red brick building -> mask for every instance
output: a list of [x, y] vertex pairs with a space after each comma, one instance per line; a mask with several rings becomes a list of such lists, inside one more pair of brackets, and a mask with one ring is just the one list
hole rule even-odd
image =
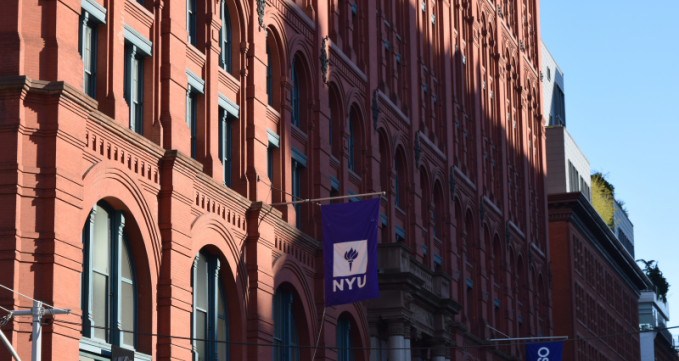
[[552, 284], [555, 335], [586, 339], [564, 343], [564, 360], [640, 360], [640, 343], [638, 334], [601, 338], [596, 336], [631, 333], [639, 331], [639, 308], [638, 303], [640, 292], [653, 286], [636, 264], [633, 258], [598, 214], [584, 194], [580, 192], [549, 194], [549, 235], [553, 277]]
[[[312, 349], [270, 346], [313, 345], [320, 328], [324, 301], [319, 207], [311, 204], [271, 207], [273, 203], [305, 198], [383, 191], [380, 260], [382, 297], [376, 301], [327, 309], [320, 346], [346, 345], [361, 348], [352, 353], [320, 348], [315, 357], [330, 360], [382, 360], [401, 361], [421, 356], [438, 360], [495, 360], [522, 356], [522, 347], [446, 348], [452, 345], [479, 346], [502, 333], [521, 337], [553, 334], [548, 282], [549, 247], [547, 235], [543, 114], [540, 83], [539, 12], [537, 0], [368, 1], [254, 0], [55, 0], [46, 2], [15, 1], [5, 4], [0, 19], [0, 114], [2, 214], [0, 218], [1, 284], [58, 307], [73, 309], [73, 314], [60, 320], [44, 327], [44, 360], [109, 359], [114, 346], [135, 350], [135, 360], [312, 359]], [[30, 358], [30, 322], [17, 318], [2, 328], [23, 359]], [[2, 290], [0, 304], [7, 308], [30, 308], [30, 300]], [[186, 340], [190, 336], [233, 344]], [[392, 348], [414, 346], [410, 352]]]

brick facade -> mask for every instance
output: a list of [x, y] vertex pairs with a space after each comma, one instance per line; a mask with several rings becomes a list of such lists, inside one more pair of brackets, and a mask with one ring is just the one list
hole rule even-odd
[[[0, 183], [2, 187], [0, 284], [74, 313], [59, 320], [82, 323], [80, 287], [84, 264], [82, 233], [97, 202], [103, 201], [123, 215], [136, 275], [138, 332], [191, 337], [192, 273], [195, 257], [202, 249], [218, 256], [228, 306], [230, 341], [270, 345], [275, 341], [271, 298], [277, 289], [289, 290], [300, 345], [314, 345], [323, 312], [323, 275], [319, 208], [312, 204], [271, 207], [271, 203], [289, 201], [297, 178], [302, 199], [385, 190], [380, 253], [396, 252], [408, 262], [409, 282], [387, 286], [389, 269], [379, 279], [386, 292], [380, 300], [327, 309], [320, 346], [335, 346], [335, 327], [341, 315], [351, 320], [351, 345], [359, 348], [400, 341], [419, 349], [390, 355], [391, 361], [420, 356], [457, 360], [492, 360], [522, 357], [523, 347], [445, 349], [453, 343], [472, 347], [501, 336], [486, 325], [512, 336], [551, 335], [553, 329], [548, 281], [549, 248], [547, 232], [545, 136], [541, 93], [538, 1], [396, 1], [226, 0], [231, 27], [231, 72], [222, 67], [220, 1], [196, 1], [195, 47], [188, 42], [187, 1], [53, 0], [44, 3], [21, 1], [8, 3], [0, 16]], [[151, 55], [142, 58], [143, 120], [140, 135], [130, 129], [126, 45], [135, 37], [151, 44]], [[44, 327], [44, 360], [76, 360], [82, 345], [81, 327], [57, 322]], [[104, 14], [102, 23], [96, 25], [96, 96], [84, 94], [81, 30], [86, 6]], [[193, 347], [188, 339], [138, 336], [136, 351], [157, 360], [191, 360]], [[235, 105], [238, 115], [232, 124], [231, 188], [227, 187], [219, 134], [222, 103]], [[30, 358], [30, 322], [17, 318], [2, 329], [24, 360]], [[272, 347], [234, 344], [229, 349], [230, 359], [272, 360]], [[31, 305], [27, 298], [1, 291], [0, 306], [22, 309]], [[188, 93], [195, 94], [195, 130], [186, 125]], [[329, 61], [328, 84], [321, 81], [321, 44], [326, 44]], [[356, 360], [378, 360], [379, 351], [355, 351]], [[319, 349], [316, 358], [337, 360], [335, 350]], [[312, 349], [300, 349], [300, 359], [310, 360]], [[278, 148], [269, 151], [270, 137], [278, 138]], [[296, 171], [302, 157], [307, 166]]]
[[629, 334], [621, 336], [591, 339], [598, 336], [631, 333], [639, 331], [639, 320], [638, 303], [640, 292], [653, 286], [636, 264], [634, 260], [594, 209], [585, 196], [581, 192], [549, 194], [549, 231], [553, 278], [551, 282], [554, 314], [554, 335], [586, 339], [564, 343], [564, 360], [640, 360], [639, 334]]

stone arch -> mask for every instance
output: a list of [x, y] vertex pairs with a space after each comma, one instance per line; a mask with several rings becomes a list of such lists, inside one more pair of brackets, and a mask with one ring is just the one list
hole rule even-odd
[[[157, 227], [157, 223], [153, 216], [157, 211], [147, 201], [144, 193], [125, 171], [118, 168], [114, 162], [106, 160], [97, 164], [88, 171], [83, 180], [84, 188], [83, 205], [80, 216], [80, 224], [85, 225], [94, 206], [100, 201], [104, 201], [112, 208], [123, 212], [125, 220], [125, 232], [127, 236], [135, 271], [135, 281], [138, 298], [137, 310], [138, 314], [137, 326], [139, 332], [148, 333], [155, 333], [157, 329], [157, 295], [155, 291], [158, 284], [161, 264], [160, 245], [160, 237]], [[139, 336], [137, 350], [149, 354], [153, 354], [154, 346], [151, 337]], [[74, 228], [71, 232], [81, 233], [83, 228]]]
[[[139, 234], [134, 236], [139, 240], [143, 240], [146, 256], [149, 262], [150, 271], [155, 271], [155, 277], [159, 275], [161, 264], [161, 243], [160, 234], [155, 217], [157, 210], [152, 208], [153, 203], [149, 204], [139, 184], [130, 177], [124, 169], [119, 169], [115, 162], [103, 161], [90, 168], [83, 180], [84, 188], [83, 204], [88, 206], [82, 209], [80, 218], [83, 223], [94, 205], [100, 200], [107, 200], [114, 208], [126, 210], [126, 217], [131, 216], [139, 229]], [[80, 232], [77, 228], [74, 232]], [[155, 194], [153, 200], [155, 203]]]

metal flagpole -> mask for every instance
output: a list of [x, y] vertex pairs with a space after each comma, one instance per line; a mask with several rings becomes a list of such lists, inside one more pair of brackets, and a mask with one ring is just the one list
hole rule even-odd
[[567, 340], [569, 336], [553, 336], [551, 337], [534, 337], [514, 338], [494, 339], [489, 339], [488, 341], [507, 341], [526, 340], [531, 340], [552, 339], [562, 339]]
[[[32, 361], [41, 361], [42, 331], [42, 322], [41, 317], [45, 314], [45, 310], [41, 301], [33, 300], [33, 307], [29, 310], [23, 310], [13, 311], [14, 316], [33, 316], [32, 339]], [[52, 309], [48, 312], [53, 315], [58, 314], [70, 314], [70, 309]]]
[[314, 352], [313, 356], [311, 360], [315, 360], [315, 357], [320, 339], [321, 334], [324, 323], [324, 318], [326, 311], [327, 308], [324, 307], [323, 316], [322, 314], [321, 324], [319, 329], [319, 333], [314, 350]]
[[311, 199], [305, 199], [297, 201], [285, 202], [270, 204], [273, 206], [285, 205], [290, 204], [294, 204], [305, 203], [322, 201], [329, 200], [342, 199], [359, 197], [368, 196], [380, 195], [381, 196], [386, 194], [386, 192], [372, 192], [374, 193], [369, 193], [349, 195], [343, 196], [330, 197]]
[[7, 348], [10, 353], [15, 359], [17, 361], [21, 361], [18, 355], [2, 331], [0, 329], [0, 338]]

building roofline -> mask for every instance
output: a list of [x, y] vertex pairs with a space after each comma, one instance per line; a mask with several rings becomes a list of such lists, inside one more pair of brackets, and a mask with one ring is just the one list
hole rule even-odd
[[576, 147], [579, 152], [583, 157], [587, 163], [590, 167], [590, 172], [591, 170], [591, 164], [583, 151], [580, 149], [578, 144], [570, 133], [569, 131], [568, 133], [567, 127], [559, 124], [560, 125], [545, 126], [545, 129], [559, 128], [563, 128], [564, 131], [567, 136], [571, 139], [573, 143]]
[[555, 58], [551, 53], [545, 43], [541, 38], [540, 41], [542, 45], [545, 49], [551, 58], [553, 59], [556, 66], [559, 71], [563, 74], [565, 73], [561, 70], [559, 65]]
[[[575, 216], [576, 220], [574, 223], [582, 228], [583, 233], [590, 233], [598, 242], [603, 249], [610, 257], [609, 261], [615, 262], [614, 266], [624, 272], [627, 277], [636, 287], [639, 292], [653, 287], [652, 283], [639, 267], [633, 257], [627, 252], [622, 244], [591, 204], [581, 192], [573, 192], [569, 193], [548, 194], [549, 221], [562, 221], [564, 215]], [[570, 212], [557, 212], [556, 209], [566, 207], [570, 208]], [[573, 218], [569, 217], [568, 220], [573, 221]]]

